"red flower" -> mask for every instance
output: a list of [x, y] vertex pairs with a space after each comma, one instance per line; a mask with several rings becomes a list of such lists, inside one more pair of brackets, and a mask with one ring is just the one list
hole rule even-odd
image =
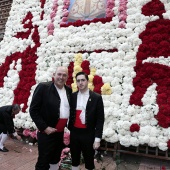
[[68, 86], [71, 86], [72, 82], [73, 84], [73, 80], [72, 76], [73, 72], [74, 62], [70, 62], [70, 63], [68, 67], [68, 79], [66, 83]]
[[130, 131], [132, 132], [136, 132], [134, 131], [138, 132], [140, 130], [140, 126], [137, 124], [132, 124], [130, 127]]
[[81, 65], [81, 66], [83, 70], [83, 72], [85, 72], [88, 76], [90, 74], [90, 70], [89, 65], [90, 65], [89, 61], [85, 60], [84, 60]]
[[67, 84], [70, 88], [72, 83], [73, 83], [73, 79], [71, 78], [69, 78], [66, 83], [66, 86]]
[[95, 92], [99, 94], [101, 94], [101, 88], [103, 85], [104, 84], [99, 84], [95, 86], [93, 90]]
[[165, 128], [168, 128], [170, 124], [170, 120], [169, 122], [168, 119], [165, 115], [160, 112], [157, 114], [158, 115], [154, 117], [158, 120], [158, 124], [162, 127]]
[[162, 165], [161, 170], [166, 170], [166, 168], [167, 167], [163, 166]]
[[100, 22], [104, 23], [112, 21], [112, 17], [108, 17], [104, 18], [94, 18], [96, 19], [86, 21], [82, 20], [78, 20], [74, 22], [62, 23], [61, 22], [60, 27], [67, 27], [71, 25], [76, 26], [74, 27], [78, 27], [87, 24], [85, 25], [89, 25], [91, 23], [95, 23]]
[[95, 75], [93, 79], [93, 82], [94, 86], [95, 86], [99, 84], [103, 83], [102, 80], [103, 79], [99, 76]]
[[46, 0], [40, 0], [41, 4], [41, 8], [45, 8], [44, 7]]
[[152, 1], [148, 3], [142, 7], [142, 14], [147, 15], [145, 16], [158, 15], [160, 17], [162, 17], [162, 14], [166, 12], [163, 4], [160, 0], [152, 0]]

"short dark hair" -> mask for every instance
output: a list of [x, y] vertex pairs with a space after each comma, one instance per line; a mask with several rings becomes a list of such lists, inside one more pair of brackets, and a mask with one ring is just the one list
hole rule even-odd
[[76, 74], [76, 78], [77, 80], [77, 76], [82, 75], [84, 75], [87, 81], [89, 80], [88, 75], [84, 72], [79, 72]]
[[19, 104], [13, 104], [12, 107], [13, 111], [17, 110], [21, 110], [21, 108]]

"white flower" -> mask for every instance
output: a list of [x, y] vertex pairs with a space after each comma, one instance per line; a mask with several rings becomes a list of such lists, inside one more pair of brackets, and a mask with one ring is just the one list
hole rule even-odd
[[[115, 134], [110, 138], [109, 139], [108, 141], [112, 143], [118, 142], [118, 136], [119, 135]], [[107, 141], [107, 138], [106, 139]]]
[[30, 129], [31, 127], [31, 122], [30, 121], [26, 121], [24, 125], [25, 130], [26, 129]]
[[123, 127], [125, 130], [129, 130], [129, 129], [131, 125], [132, 124], [128, 121], [124, 121], [123, 123]]
[[114, 132], [111, 128], [107, 128], [107, 130], [106, 128], [103, 135], [106, 137], [111, 137], [114, 133]]
[[118, 135], [120, 142], [121, 145], [128, 147], [130, 146], [130, 136], [124, 136]]
[[152, 126], [156, 126], [158, 124], [158, 120], [154, 118], [151, 118], [150, 121], [150, 125]]
[[124, 136], [128, 134], [130, 134], [130, 132], [128, 132], [128, 131], [124, 129], [121, 129], [117, 132], [121, 135]]
[[168, 137], [166, 136], [159, 135], [157, 138], [159, 143], [166, 142], [168, 141]]
[[129, 141], [130, 141], [130, 145], [135, 146], [139, 146], [139, 140], [135, 137], [131, 137]]
[[156, 147], [158, 144], [157, 138], [155, 137], [150, 137], [150, 141], [149, 141], [148, 145], [152, 147]]
[[122, 43], [124, 44], [120, 45], [119, 50], [122, 50], [126, 52], [131, 50], [133, 48], [127, 43]]
[[158, 146], [160, 150], [164, 151], [168, 150], [167, 143], [160, 142]]
[[150, 136], [149, 135], [145, 135], [143, 136], [138, 136], [139, 142], [142, 146], [143, 145], [149, 143], [150, 139]]

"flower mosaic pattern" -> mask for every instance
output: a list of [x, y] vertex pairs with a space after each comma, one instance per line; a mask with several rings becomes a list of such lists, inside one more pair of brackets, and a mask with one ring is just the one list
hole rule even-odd
[[[21, 127], [25, 129], [36, 130], [36, 128], [30, 117], [28, 112], [31, 99], [34, 89], [39, 82], [52, 80], [52, 76], [57, 66], [66, 66], [69, 70], [69, 77], [67, 84], [76, 89], [74, 82], [74, 75], [76, 71], [82, 70], [88, 73], [91, 84], [88, 87], [102, 94], [105, 110], [105, 122], [103, 135], [103, 139], [113, 143], [119, 141], [121, 145], [128, 146], [136, 146], [146, 144], [152, 147], [157, 147], [164, 151], [170, 148], [170, 127], [169, 102], [170, 95], [169, 91], [170, 45], [170, 3], [166, 0], [107, 0], [108, 7], [106, 18], [96, 18], [90, 21], [77, 21], [71, 24], [66, 22], [68, 14], [67, 10], [69, 5], [69, 0], [43, 0], [39, 1], [35, 0], [30, 1], [18, 0], [14, 0], [6, 26], [4, 38], [0, 43], [0, 93], [1, 105], [6, 105], [17, 101], [22, 107], [22, 112], [15, 116], [15, 125], [18, 129]], [[26, 135], [30, 135], [29, 131], [24, 131]], [[82, 55], [77, 61], [78, 55]], [[96, 87], [100, 84], [99, 88]], [[78, 62], [80, 58], [81, 62]]]

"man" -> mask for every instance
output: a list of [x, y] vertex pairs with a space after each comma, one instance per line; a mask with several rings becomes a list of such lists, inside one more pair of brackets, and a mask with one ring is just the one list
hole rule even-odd
[[37, 135], [38, 137], [38, 152], [39, 150], [38, 160], [35, 167], [36, 170], [49, 170], [58, 170], [59, 167], [58, 163], [60, 160], [61, 152], [64, 146], [63, 142], [64, 128], [66, 126], [70, 111], [70, 97], [72, 92], [69, 87], [65, 86], [68, 76], [68, 69], [65, 67], [58, 67], [53, 77], [55, 82], [50, 82], [40, 83], [36, 88], [33, 95], [32, 101], [30, 107], [30, 114], [37, 127], [39, 131]]
[[76, 74], [76, 80], [79, 91], [72, 94], [71, 101], [71, 112], [69, 121], [70, 137], [70, 146], [72, 161], [72, 170], [79, 170], [80, 158], [81, 153], [82, 151], [85, 163], [85, 168], [90, 170], [94, 169], [94, 158], [95, 150], [99, 148], [100, 144], [100, 141], [102, 137], [104, 120], [104, 112], [103, 101], [101, 95], [98, 94], [89, 90], [88, 87], [88, 76], [85, 72], [80, 72]]
[[11, 105], [0, 107], [0, 151], [2, 152], [6, 152], [10, 151], [4, 146], [4, 144], [6, 141], [9, 135], [11, 137], [15, 137], [19, 140], [21, 140], [21, 137], [15, 132], [13, 119], [16, 114], [18, 114], [21, 109], [19, 105], [17, 104], [13, 104], [15, 105]]

